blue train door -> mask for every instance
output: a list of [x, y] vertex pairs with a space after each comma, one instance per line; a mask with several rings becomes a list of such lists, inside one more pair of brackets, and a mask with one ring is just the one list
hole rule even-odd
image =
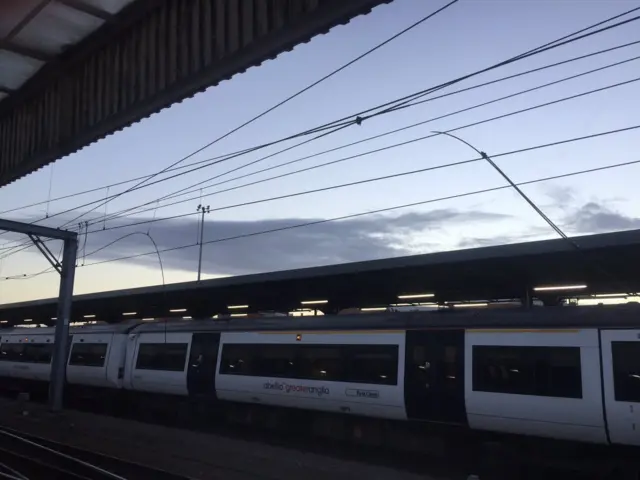
[[192, 340], [187, 373], [187, 383], [188, 391], [190, 396], [211, 396], [215, 397], [215, 376], [218, 354], [220, 338], [220, 333], [193, 333]]
[[407, 331], [406, 336], [405, 365], [405, 381], [404, 385], [405, 405], [409, 419], [452, 423], [467, 424], [464, 383], [464, 329], [447, 329], [445, 330], [421, 330]]

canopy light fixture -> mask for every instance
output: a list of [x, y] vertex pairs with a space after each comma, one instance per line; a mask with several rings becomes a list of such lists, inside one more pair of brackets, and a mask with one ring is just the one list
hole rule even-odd
[[133, 316], [137, 314], [137, 312], [127, 312], [123, 313], [123, 316]]
[[187, 311], [187, 309], [185, 308], [182, 308], [178, 309], [172, 309], [171, 308], [170, 313], [182, 313]]
[[226, 307], [230, 310], [243, 309], [248, 309], [249, 307], [249, 305], [230, 305]]
[[422, 293], [418, 294], [410, 294], [398, 295], [398, 299], [399, 299], [405, 300], [410, 299], [430, 298], [435, 296], [435, 294], [431, 293]]
[[534, 287], [533, 291], [554, 291], [573, 290], [586, 289], [588, 285], [580, 284], [574, 285], [566, 285], [550, 286], [546, 286]]
[[300, 303], [303, 305], [315, 305], [324, 304], [328, 303], [328, 300], [309, 300], [305, 301], [301, 301]]
[[83, 318], [94, 318], [97, 316], [94, 314], [87, 314], [89, 315], [84, 315]]
[[489, 303], [461, 303], [459, 304], [453, 304], [454, 308], [461, 308], [480, 307], [487, 307]]
[[366, 308], [361, 308], [361, 311], [364, 312], [369, 312], [386, 311], [387, 309], [387, 307], [364, 307]]

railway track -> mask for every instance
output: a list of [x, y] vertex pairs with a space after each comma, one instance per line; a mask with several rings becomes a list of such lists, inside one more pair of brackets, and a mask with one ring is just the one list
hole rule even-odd
[[[466, 448], [462, 446], [441, 456], [424, 453], [389, 451], [380, 447], [371, 447], [330, 442], [323, 438], [244, 425], [223, 423], [215, 425], [201, 424], [199, 428], [190, 429], [234, 439], [249, 440], [276, 446], [384, 467], [394, 468], [432, 478], [452, 480], [468, 480], [470, 473], [475, 473], [480, 480], [537, 480], [548, 477], [556, 477], [565, 480], [640, 480], [640, 476], [616, 475], [612, 476], [596, 467], [597, 463], [586, 457], [580, 460], [554, 461], [543, 452], [526, 455], [524, 459], [509, 448], [490, 448], [481, 452], [470, 446]], [[40, 464], [30, 468], [50, 468], [57, 476], [49, 474], [44, 478], [127, 479], [145, 478], [183, 480], [188, 478], [102, 454], [60, 443], [0, 426], [0, 461], [11, 465], [15, 464], [3, 460], [5, 453], [19, 462]], [[264, 478], [272, 479], [281, 477], [263, 474], [259, 475], [239, 464], [234, 470], [223, 462], [219, 465], [212, 461], [207, 467], [220, 472], [220, 478]], [[7, 446], [7, 439], [15, 435], [38, 445], [89, 464], [106, 472], [80, 466], [71, 460], [51, 457], [23, 444], [17, 452], [15, 443]], [[177, 427], [176, 419], [131, 418], [146, 423]], [[105, 436], [104, 443], [112, 442], [114, 438]], [[79, 410], [92, 411], [88, 407]], [[31, 478], [43, 478], [34, 474]]]
[[45, 478], [49, 480], [65, 479], [72, 480], [113, 480], [136, 479], [173, 480], [187, 480], [189, 478], [151, 467], [134, 463], [110, 456], [56, 442], [30, 434], [26, 434], [6, 427], [0, 427], [0, 478], [27, 480]]

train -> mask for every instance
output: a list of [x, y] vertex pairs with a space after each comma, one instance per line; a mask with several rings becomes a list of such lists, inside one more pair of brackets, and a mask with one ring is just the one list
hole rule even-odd
[[[170, 416], [181, 410], [197, 416], [221, 412], [226, 416], [298, 423], [302, 413], [312, 422], [308, 428], [330, 430], [329, 435], [338, 435], [345, 425], [357, 425], [358, 436], [377, 442], [408, 442], [408, 435], [392, 435], [409, 424], [412, 432], [431, 429], [501, 435], [633, 449], [640, 447], [640, 306], [634, 305], [615, 306], [520, 308], [513, 309], [416, 312], [388, 312], [312, 317], [280, 317], [141, 321], [70, 328], [66, 365], [65, 396], [70, 399], [84, 397], [113, 404], [138, 405], [139, 410]], [[48, 388], [55, 329], [45, 327], [0, 329], [0, 383], [2, 388], [31, 392]]]

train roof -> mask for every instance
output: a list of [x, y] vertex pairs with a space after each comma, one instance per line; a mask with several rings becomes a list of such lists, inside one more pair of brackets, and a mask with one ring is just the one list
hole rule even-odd
[[[461, 328], [472, 329], [495, 328], [536, 328], [555, 329], [578, 328], [640, 328], [640, 305], [632, 303], [626, 305], [545, 307], [527, 309], [523, 308], [446, 310], [401, 312], [386, 312], [298, 317], [275, 317], [216, 319], [208, 318], [185, 320], [178, 320], [174, 318], [159, 319], [149, 322], [134, 320], [119, 324], [90, 325], [70, 328], [69, 334], [98, 333], [204, 332], [280, 331], [299, 332], [321, 330], [334, 332], [357, 330], [396, 330], [430, 328]], [[51, 327], [33, 328], [18, 328], [0, 330], [0, 336], [16, 334], [43, 335], [53, 335], [55, 329]]]
[[[141, 322], [138, 320], [133, 320], [117, 324], [100, 324], [69, 327], [69, 334], [106, 333], [127, 333], [137, 326]], [[24, 335], [27, 332], [30, 336], [37, 335], [53, 335], [55, 332], [55, 327], [33, 327], [31, 328], [17, 327], [13, 328], [0, 330], [0, 336], [16, 334]]]
[[380, 313], [309, 317], [270, 317], [251, 319], [232, 319], [228, 320], [208, 319], [181, 321], [170, 319], [140, 324], [131, 330], [131, 333], [160, 332], [288, 331], [297, 331], [301, 332], [313, 330], [334, 331], [361, 330], [384, 330], [434, 328], [640, 328], [640, 304], [611, 306], [559, 307], [547, 307], [528, 309], [518, 308], [499, 310], [478, 310], [418, 312], [380, 312]]

